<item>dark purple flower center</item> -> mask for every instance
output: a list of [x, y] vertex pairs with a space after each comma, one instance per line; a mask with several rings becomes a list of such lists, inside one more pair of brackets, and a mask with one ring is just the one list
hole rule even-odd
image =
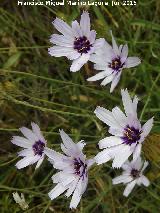
[[42, 156], [44, 150], [45, 144], [45, 143], [39, 140], [40, 141], [35, 142], [32, 147], [35, 155], [39, 155]]
[[139, 139], [140, 141], [140, 136], [142, 132], [141, 130], [140, 132], [140, 130], [133, 127], [130, 127], [128, 124], [127, 126], [124, 130], [124, 131], [123, 135], [124, 134], [122, 138], [125, 144], [130, 145], [132, 145], [132, 143], [138, 143]]
[[109, 63], [109, 68], [110, 68], [117, 72], [123, 67], [123, 64], [121, 62], [120, 57], [116, 57], [118, 58], [113, 59], [111, 63]]
[[87, 38], [86, 36], [81, 36], [83, 37], [75, 38], [74, 45], [74, 49], [78, 51], [79, 53], [83, 54], [84, 53], [88, 53], [90, 50], [92, 46], [92, 44], [90, 44], [90, 42]]
[[75, 157], [74, 162], [74, 166], [75, 174], [81, 176], [79, 177], [84, 177], [84, 175], [87, 175], [86, 171], [87, 165], [85, 163], [84, 164], [80, 158], [76, 159]]
[[132, 169], [131, 172], [131, 176], [134, 178], [138, 178], [140, 173], [141, 172], [135, 169]]

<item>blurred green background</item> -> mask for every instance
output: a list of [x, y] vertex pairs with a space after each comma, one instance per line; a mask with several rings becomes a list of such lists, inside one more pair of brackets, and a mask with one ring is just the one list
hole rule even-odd
[[[30, 127], [31, 121], [37, 122], [48, 141], [48, 146], [59, 151], [61, 140], [59, 134], [59, 129], [64, 129], [76, 141], [83, 139], [88, 143], [84, 150], [88, 158], [98, 154], [97, 142], [107, 134], [107, 127], [95, 117], [93, 110], [99, 105], [111, 110], [115, 106], [121, 106], [120, 88], [127, 88], [132, 95], [137, 94], [140, 99], [138, 113], [143, 123], [153, 116], [155, 120], [151, 135], [146, 141], [143, 147], [144, 156], [151, 162], [147, 174], [152, 184], [148, 188], [142, 187], [136, 188], [127, 199], [122, 196], [124, 185], [112, 186], [112, 178], [121, 173], [121, 170], [113, 170], [110, 163], [100, 166], [93, 167], [90, 171], [88, 188], [75, 212], [111, 213], [146, 212], [158, 213], [160, 209], [160, 125], [160, 30], [160, 1], [154, 0], [138, 0], [136, 6], [94, 6], [82, 7], [69, 5], [52, 7], [44, 6], [17, 6], [17, 0], [0, 0], [0, 99], [0, 141], [0, 213], [23, 212], [12, 198], [12, 192], [23, 192], [30, 208], [24, 212], [38, 213], [53, 212], [59, 213], [64, 212], [70, 212], [69, 207], [70, 198], [66, 199], [63, 195], [53, 201], [50, 200], [47, 194], [53, 187], [51, 177], [55, 171], [46, 159], [40, 168], [36, 172], [32, 166], [18, 171], [14, 166], [18, 159], [16, 153], [20, 149], [9, 142], [13, 135], [20, 135], [18, 128], [22, 126]], [[49, 56], [47, 49], [52, 46], [49, 42], [50, 35], [56, 32], [52, 22], [56, 16], [63, 19], [68, 23], [75, 19], [79, 20], [81, 12], [85, 9], [89, 11], [91, 19], [92, 29], [97, 30], [97, 37], [104, 37], [107, 41], [111, 42], [109, 30], [112, 30], [118, 44], [129, 44], [129, 56], [139, 56], [142, 60], [142, 64], [135, 68], [124, 70], [120, 81], [113, 94], [109, 94], [109, 86], [101, 87], [98, 82], [90, 83], [85, 80], [96, 72], [91, 63], [86, 64], [78, 73], [71, 73], [69, 69], [71, 63], [65, 57], [57, 58]]]

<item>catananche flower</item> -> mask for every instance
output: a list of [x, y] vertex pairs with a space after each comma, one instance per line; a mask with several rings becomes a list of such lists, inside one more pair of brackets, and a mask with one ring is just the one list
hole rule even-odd
[[125, 161], [133, 154], [133, 159], [135, 160], [139, 157], [141, 152], [141, 148], [146, 136], [148, 135], [153, 125], [153, 118], [149, 119], [142, 127], [137, 117], [137, 109], [138, 99], [136, 95], [133, 100], [132, 100], [128, 93], [127, 89], [125, 90], [121, 90], [123, 105], [125, 110], [125, 114], [117, 107], [113, 108], [111, 112], [102, 107], [97, 107], [95, 111], [96, 116], [110, 127], [108, 132], [113, 135], [103, 139], [99, 141], [99, 148], [104, 150], [98, 153], [95, 157], [96, 163], [101, 164], [113, 159], [112, 166], [117, 168], [122, 166]]
[[103, 45], [104, 41], [104, 39], [96, 39], [96, 33], [94, 30], [90, 30], [90, 20], [88, 12], [84, 12], [81, 16], [80, 25], [76, 20], [72, 22], [72, 26], [70, 27], [67, 23], [62, 20], [58, 18], [56, 18], [53, 22], [54, 27], [63, 35], [53, 34], [51, 37], [50, 42], [56, 45], [50, 48], [49, 49], [49, 55], [57, 57], [65, 56], [69, 59], [74, 61], [73, 62], [70, 68], [70, 71], [74, 72], [79, 71], [82, 66], [89, 60], [92, 53]]
[[122, 167], [124, 171], [123, 171], [122, 175], [119, 176], [113, 179], [113, 184], [116, 184], [123, 183], [127, 185], [123, 193], [123, 195], [127, 197], [129, 195], [136, 184], [140, 186], [142, 184], [147, 187], [148, 187], [150, 183], [148, 179], [148, 178], [143, 175], [143, 172], [148, 165], [148, 163], [146, 160], [143, 164], [143, 160], [142, 162], [141, 157], [140, 157], [135, 161], [130, 161], [132, 162], [127, 161]]
[[86, 160], [86, 156], [82, 153], [82, 150], [85, 145], [84, 141], [80, 141], [76, 145], [69, 136], [62, 130], [60, 132], [61, 137], [63, 141], [63, 144], [61, 144], [61, 148], [65, 155], [59, 153], [52, 150], [48, 148], [45, 149], [45, 154], [49, 157], [49, 161], [53, 164], [53, 167], [61, 171], [52, 176], [53, 183], [57, 184], [49, 193], [49, 197], [53, 200], [65, 191], [67, 190], [66, 194], [64, 194], [68, 197], [72, 195], [73, 194], [70, 205], [70, 208], [76, 208], [78, 204], [80, 201], [81, 197], [85, 191], [88, 183], [88, 170], [93, 163], [95, 163], [93, 159]]
[[105, 79], [100, 84], [104, 86], [112, 81], [111, 85], [110, 92], [113, 92], [114, 89], [117, 85], [120, 79], [120, 77], [122, 73], [123, 68], [127, 68], [134, 67], [140, 64], [141, 62], [139, 58], [137, 57], [128, 57], [128, 45], [121, 45], [118, 47], [114, 38], [111, 30], [112, 42], [112, 46], [110, 45], [105, 41], [103, 48], [98, 49], [90, 58], [90, 62], [91, 61], [95, 63], [94, 68], [97, 70], [101, 70], [101, 72], [100, 72], [94, 76], [87, 79], [89, 81], [96, 81], [101, 79]]
[[14, 135], [11, 141], [14, 144], [23, 148], [25, 148], [17, 154], [19, 155], [17, 156], [21, 156], [24, 158], [17, 162], [16, 167], [19, 169], [23, 168], [29, 165], [31, 165], [37, 162], [36, 169], [40, 166], [44, 158], [44, 149], [47, 143], [42, 134], [38, 125], [32, 122], [31, 124], [32, 128], [32, 130], [29, 129], [25, 127], [20, 128], [20, 130], [25, 137], [15, 136]]

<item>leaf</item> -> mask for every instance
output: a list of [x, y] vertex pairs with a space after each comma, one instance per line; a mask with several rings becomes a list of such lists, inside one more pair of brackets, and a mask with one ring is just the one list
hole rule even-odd
[[4, 69], [8, 69], [8, 68], [16, 66], [20, 58], [21, 54], [21, 52], [16, 52], [18, 53], [13, 54], [6, 62], [3, 66]]

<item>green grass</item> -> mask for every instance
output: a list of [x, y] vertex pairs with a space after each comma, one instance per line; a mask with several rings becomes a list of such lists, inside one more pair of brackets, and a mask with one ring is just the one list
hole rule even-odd
[[[160, 2], [155, 0], [150, 1], [139, 0], [137, 6], [131, 7], [88, 7], [91, 16], [92, 28], [96, 30], [99, 37], [105, 37], [110, 43], [111, 39], [108, 30], [112, 29], [118, 43], [129, 44], [129, 56], [139, 56], [142, 60], [142, 64], [136, 68], [125, 69], [120, 82], [113, 94], [109, 94], [109, 86], [102, 87], [97, 83], [90, 83], [85, 80], [95, 72], [90, 63], [82, 68], [80, 72], [74, 73], [69, 72], [70, 63], [65, 57], [55, 58], [48, 55], [47, 48], [51, 46], [48, 39], [55, 30], [51, 23], [57, 15], [69, 23], [74, 19], [79, 19], [81, 12], [84, 8], [67, 6], [63, 7], [18, 7], [15, 1], [1, 0], [0, 17], [0, 107], [0, 134], [1, 138], [0, 153], [0, 213], [7, 213], [23, 212], [13, 200], [11, 192], [23, 192], [30, 208], [24, 212], [37, 213], [54, 212], [58, 213], [69, 212], [69, 205], [70, 199], [66, 199], [63, 195], [51, 202], [47, 194], [53, 186], [51, 176], [55, 172], [46, 159], [40, 169], [34, 172], [34, 165], [18, 171], [14, 166], [18, 159], [16, 153], [19, 149], [10, 142], [11, 136], [19, 134], [18, 128], [24, 125], [30, 128], [30, 122], [33, 121], [39, 124], [48, 142], [48, 146], [59, 151], [61, 140], [59, 134], [59, 129], [64, 129], [76, 141], [84, 139], [87, 144], [85, 151], [87, 157], [92, 157], [98, 153], [96, 146], [99, 140], [107, 134], [107, 127], [99, 120], [95, 116], [93, 112], [97, 105], [110, 109], [117, 105], [122, 107], [120, 92], [120, 88], [127, 88], [132, 95], [137, 94], [141, 100], [138, 109], [142, 123], [154, 115], [155, 120], [152, 133], [157, 135], [155, 143], [151, 148], [158, 153], [160, 138], [160, 62], [159, 58], [160, 50], [160, 21], [159, 17], [160, 7]], [[110, 213], [147, 212], [158, 213], [160, 209], [160, 173], [159, 160], [151, 160], [151, 165], [148, 170], [148, 176], [152, 182], [148, 188], [140, 187], [135, 189], [127, 199], [122, 196], [124, 185], [112, 186], [111, 180], [122, 171], [112, 169], [110, 162], [100, 167], [96, 166], [91, 169], [89, 175], [89, 185], [80, 204], [75, 212], [87, 213], [92, 212]]]

